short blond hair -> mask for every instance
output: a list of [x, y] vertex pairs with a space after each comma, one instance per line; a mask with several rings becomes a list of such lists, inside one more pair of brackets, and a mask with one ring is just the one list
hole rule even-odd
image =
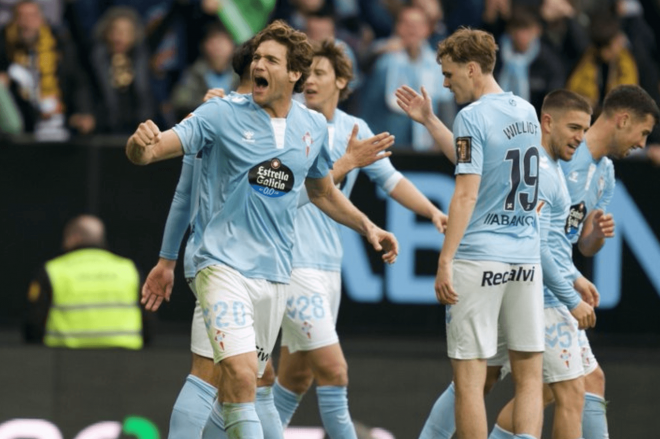
[[468, 28], [460, 28], [438, 45], [437, 55], [436, 60], [440, 65], [442, 57], [447, 56], [454, 62], [464, 64], [471, 62], [476, 62], [480, 67], [483, 73], [492, 74], [495, 64], [498, 47], [492, 34], [481, 30], [476, 30]]

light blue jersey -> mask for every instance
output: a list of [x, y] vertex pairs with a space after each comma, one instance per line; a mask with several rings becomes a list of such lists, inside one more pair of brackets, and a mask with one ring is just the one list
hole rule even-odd
[[574, 289], [569, 276], [573, 269], [572, 258], [572, 245], [565, 233], [564, 229], [570, 209], [571, 200], [562, 170], [558, 161], [551, 158], [544, 148], [540, 148], [539, 205], [539, 215], [541, 235], [541, 263], [543, 271], [544, 291], [544, 306], [547, 308], [565, 305], [570, 309], [575, 308], [582, 300]]
[[297, 209], [298, 196], [306, 178], [323, 178], [328, 174], [331, 163], [327, 141], [327, 125], [324, 117], [293, 101], [287, 118], [273, 119], [253, 101], [251, 95], [233, 96], [228, 99], [213, 99], [202, 105], [173, 129], [180, 138], [185, 154], [196, 154], [203, 150], [199, 195], [199, 212], [201, 224], [206, 224], [202, 233], [200, 248], [194, 253], [193, 262], [197, 271], [214, 264], [225, 264], [237, 270], [245, 277], [287, 283], [291, 272], [291, 249], [293, 245], [293, 227]]
[[485, 95], [459, 112], [453, 126], [457, 160], [456, 174], [477, 174], [482, 176], [474, 211], [456, 254], [456, 259], [491, 261], [507, 263], [540, 263], [540, 250], [539, 227], [536, 209], [538, 195], [539, 151], [542, 147], [540, 125], [534, 109], [529, 103], [511, 93]]
[[598, 161], [594, 160], [584, 140], [583, 141], [570, 162], [561, 162], [571, 197], [571, 210], [565, 226], [565, 231], [572, 243], [577, 243], [581, 233], [584, 221], [590, 212], [595, 209], [606, 209], [612, 198], [615, 185], [614, 167], [610, 159], [605, 156]]
[[[340, 271], [343, 252], [340, 236], [339, 224], [332, 220], [313, 204], [308, 203], [299, 208], [295, 225], [295, 243], [293, 251], [293, 268], [310, 268], [331, 271]], [[351, 132], [355, 124], [359, 124], [358, 139], [370, 138], [374, 135], [363, 120], [349, 115], [336, 108], [333, 119], [328, 124], [330, 139], [329, 144], [332, 161], [338, 160], [346, 151]], [[370, 179], [387, 193], [391, 192], [403, 176], [391, 165], [389, 158], [385, 158], [361, 169], [365, 171]], [[356, 181], [359, 169], [354, 169], [347, 174], [344, 180], [340, 183], [340, 187], [345, 196], [349, 198]]]

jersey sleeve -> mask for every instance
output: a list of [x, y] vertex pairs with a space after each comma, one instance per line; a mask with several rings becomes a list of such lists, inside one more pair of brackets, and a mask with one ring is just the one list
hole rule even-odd
[[229, 110], [227, 103], [221, 99], [211, 99], [197, 108], [194, 112], [190, 114], [179, 123], [172, 128], [179, 138], [185, 154], [195, 154], [206, 147], [212, 146], [215, 142], [218, 135], [218, 125], [223, 119], [223, 113]]
[[328, 135], [327, 125], [325, 125], [324, 129], [321, 130], [322, 134], [322, 145], [318, 154], [308, 172], [307, 177], [312, 178], [324, 178], [329, 172], [332, 167], [333, 161], [330, 154], [329, 140]]
[[468, 107], [460, 111], [455, 120], [453, 125], [454, 143], [456, 151], [457, 165], [456, 163], [455, 174], [474, 174], [481, 175], [483, 166], [483, 138], [482, 133], [483, 127], [479, 128], [475, 122], [475, 112], [473, 108]]
[[543, 193], [540, 189], [539, 203], [543, 203], [539, 212], [539, 216], [541, 233], [541, 265], [543, 273], [543, 283], [557, 299], [571, 310], [575, 308], [580, 303], [581, 299], [577, 293], [573, 288], [571, 282], [563, 275], [552, 254], [548, 237], [551, 224], [550, 214], [551, 208], [550, 200], [542, 199]]
[[603, 191], [601, 196], [597, 202], [595, 209], [601, 209], [605, 211], [609, 205], [612, 199], [614, 192], [616, 182], [615, 177], [614, 168], [612, 162], [608, 159], [606, 167], [604, 174], [604, 184]]
[[[361, 169], [367, 174], [368, 178], [388, 194], [391, 193], [403, 176], [400, 172], [395, 169], [388, 157], [377, 161]], [[369, 138], [374, 136], [374, 134], [365, 122], [361, 121], [359, 123], [359, 133], [358, 138], [361, 140]]]
[[166, 223], [160, 253], [160, 257], [170, 260], [177, 260], [179, 249], [186, 230], [190, 221], [192, 184], [194, 167], [194, 156], [186, 155], [183, 160], [183, 164], [179, 181], [176, 188]]

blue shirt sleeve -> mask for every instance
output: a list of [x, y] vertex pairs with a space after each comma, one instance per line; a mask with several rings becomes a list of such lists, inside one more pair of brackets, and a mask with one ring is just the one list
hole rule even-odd
[[[389, 194], [403, 177], [403, 175], [394, 168], [389, 158], [383, 158], [361, 169], [367, 174], [369, 179], [382, 189]], [[374, 134], [365, 122], [360, 121], [358, 138], [361, 140], [369, 138], [374, 136]]]
[[218, 133], [218, 126], [223, 119], [227, 119], [223, 113], [229, 110], [229, 104], [221, 99], [211, 99], [199, 107], [192, 113], [179, 123], [173, 127], [173, 130], [178, 136], [185, 154], [195, 154], [205, 147], [211, 146], [217, 142]]
[[595, 209], [601, 209], [605, 211], [609, 205], [612, 199], [614, 193], [615, 183], [615, 179], [614, 168], [612, 162], [607, 158], [606, 166], [604, 174], [605, 184], [602, 195], [597, 202]]
[[191, 207], [191, 195], [194, 164], [194, 156], [184, 156], [182, 169], [179, 181], [176, 188], [173, 199], [167, 219], [159, 257], [170, 260], [177, 260], [180, 246], [186, 230], [189, 224]]
[[482, 129], [476, 125], [473, 119], [476, 112], [475, 108], [466, 107], [465, 109], [461, 110], [454, 121], [453, 130], [457, 161], [455, 170], [455, 174], [474, 174], [481, 175], [483, 167], [483, 146]]
[[543, 194], [541, 190], [540, 199], [544, 204], [539, 213], [539, 218], [541, 233], [541, 264], [543, 272], [543, 283], [557, 299], [571, 310], [579, 305], [581, 298], [573, 288], [572, 285], [562, 273], [551, 252], [548, 238], [551, 225], [551, 205], [543, 196], [548, 194]]
[[323, 178], [328, 175], [333, 163], [330, 153], [327, 124], [324, 125], [322, 140], [322, 145], [318, 154], [308, 172], [307, 177], [312, 178]]

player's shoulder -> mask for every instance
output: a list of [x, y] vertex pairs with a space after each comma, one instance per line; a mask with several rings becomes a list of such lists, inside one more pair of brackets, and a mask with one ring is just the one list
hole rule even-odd
[[613, 180], [615, 175], [614, 165], [612, 161], [609, 157], [604, 157], [602, 158], [603, 162], [603, 174], [604, 172], [606, 178]]
[[297, 118], [306, 123], [310, 123], [313, 128], [322, 129], [327, 129], [327, 121], [325, 117], [320, 113], [314, 110], [309, 108], [302, 103], [294, 100], [292, 103], [297, 112]]

